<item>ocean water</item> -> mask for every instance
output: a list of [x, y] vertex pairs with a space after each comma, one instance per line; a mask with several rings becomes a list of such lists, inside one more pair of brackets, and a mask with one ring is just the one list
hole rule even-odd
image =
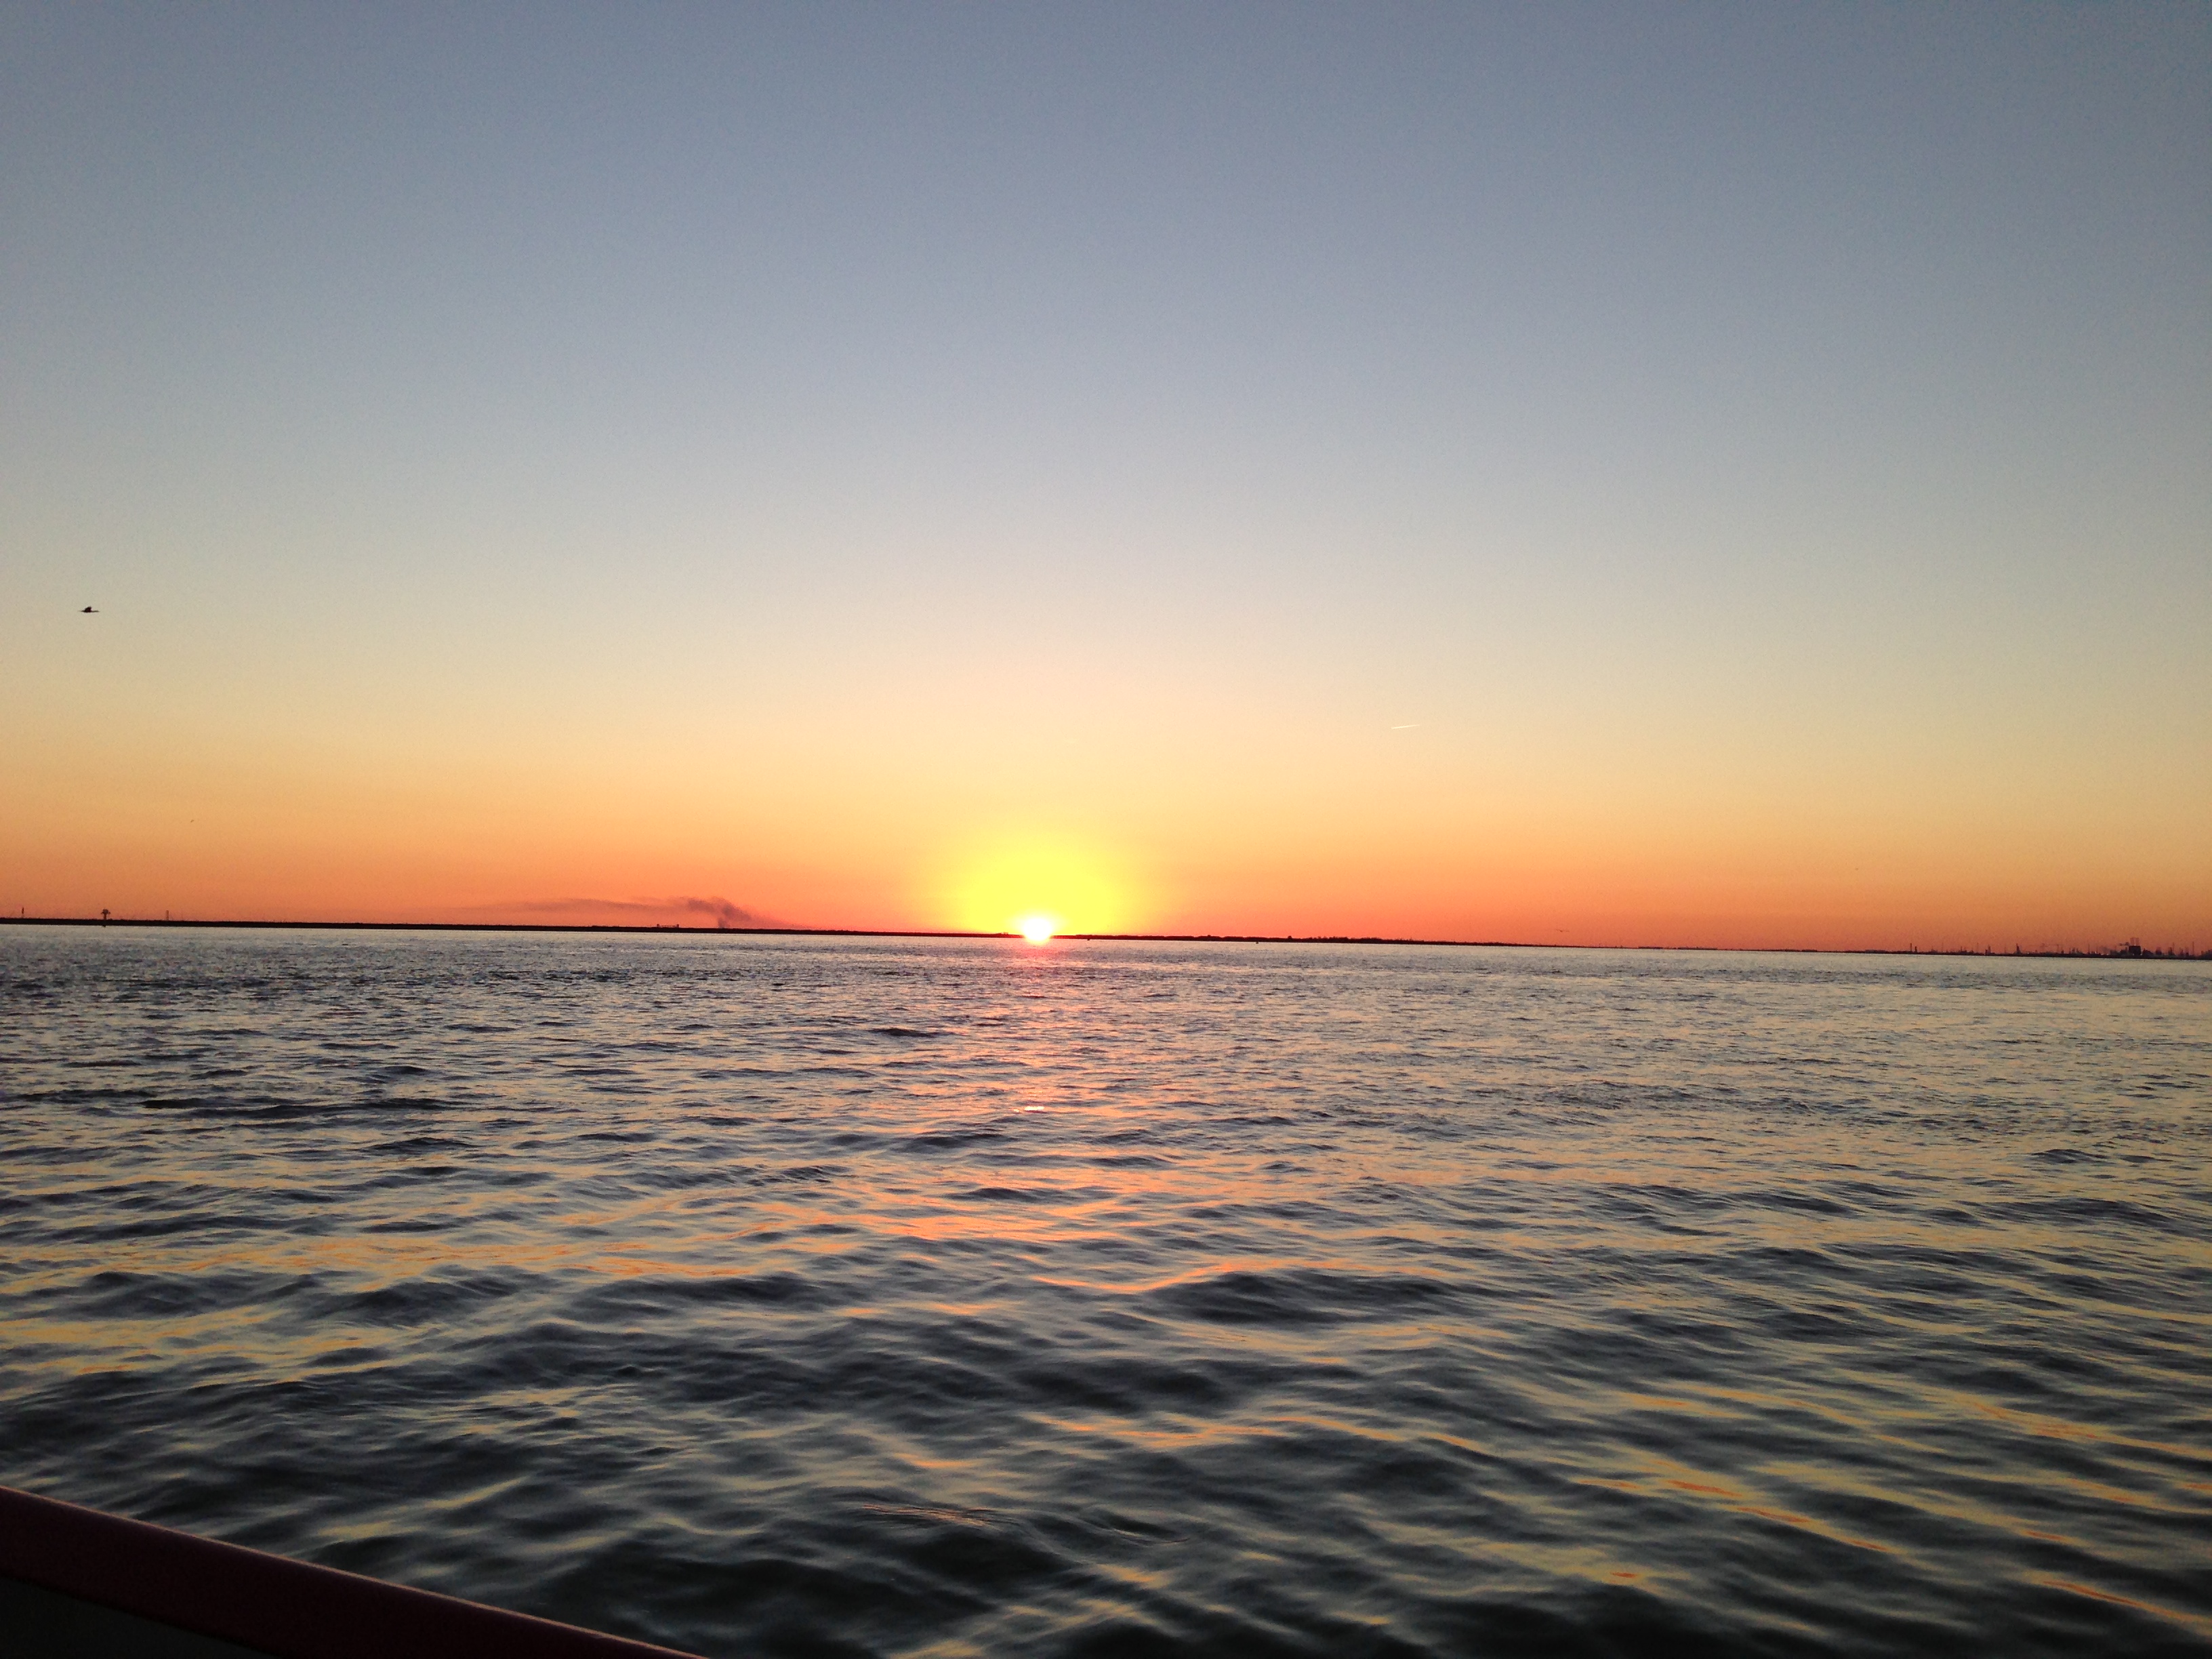
[[2201, 964], [1444, 949], [609, 936], [185, 932], [0, 928], [0, 1481], [215, 1536], [717, 1656], [2212, 1653], [2212, 970]]

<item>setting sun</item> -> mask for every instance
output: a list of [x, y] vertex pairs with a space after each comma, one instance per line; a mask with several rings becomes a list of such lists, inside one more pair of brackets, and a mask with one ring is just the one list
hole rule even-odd
[[963, 930], [983, 933], [1014, 933], [1035, 943], [1064, 933], [1097, 934], [1125, 932], [1135, 919], [1134, 885], [1115, 860], [1088, 846], [1043, 836], [1015, 836], [975, 849], [952, 870], [939, 900], [946, 924]]

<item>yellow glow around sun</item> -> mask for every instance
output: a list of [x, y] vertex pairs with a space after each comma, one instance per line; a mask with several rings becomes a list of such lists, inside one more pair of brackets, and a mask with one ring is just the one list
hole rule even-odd
[[1016, 933], [1036, 943], [1060, 933], [1108, 933], [1128, 931], [1137, 910], [1132, 884], [1114, 860], [1093, 849], [1059, 839], [1031, 836], [1003, 840], [978, 849], [955, 866], [939, 899], [946, 924], [964, 931]]

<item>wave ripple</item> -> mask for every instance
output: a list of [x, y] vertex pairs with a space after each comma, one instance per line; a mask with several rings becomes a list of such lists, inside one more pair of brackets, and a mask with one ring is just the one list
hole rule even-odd
[[2196, 964], [728, 938], [161, 933], [8, 928], [0, 944], [0, 1480], [174, 1526], [716, 1656], [2204, 1653], [2212, 1643], [2212, 974]]

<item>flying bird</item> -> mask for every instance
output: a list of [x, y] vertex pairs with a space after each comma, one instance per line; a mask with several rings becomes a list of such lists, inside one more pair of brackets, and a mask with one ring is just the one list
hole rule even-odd
[[98, 614], [94, 606], [85, 606], [79, 614]]

